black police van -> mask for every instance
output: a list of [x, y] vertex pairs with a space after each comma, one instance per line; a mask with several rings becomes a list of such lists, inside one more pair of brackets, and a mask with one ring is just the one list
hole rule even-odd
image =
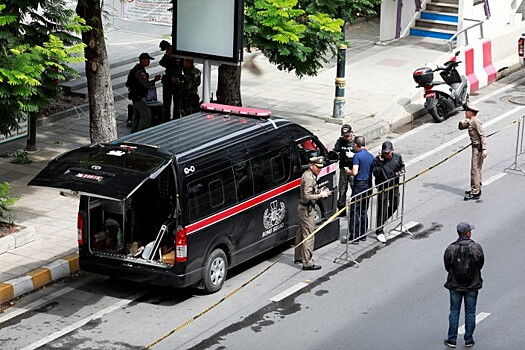
[[[304, 128], [288, 120], [271, 117], [270, 111], [211, 104], [202, 104], [202, 111], [187, 117], [159, 125], [105, 144], [92, 144], [64, 153], [53, 160], [28, 185], [59, 188], [66, 194], [80, 195], [78, 218], [79, 263], [82, 270], [124, 279], [178, 287], [198, 285], [209, 292], [218, 291], [223, 285], [228, 269], [296, 237], [300, 176], [307, 167], [310, 157], [320, 155], [329, 160], [319, 176], [318, 184], [335, 191], [336, 156], [325, 148], [317, 138]], [[336, 211], [336, 195], [316, 202], [316, 220], [321, 223]], [[335, 220], [316, 235], [316, 247], [329, 243], [339, 237], [339, 221]]]

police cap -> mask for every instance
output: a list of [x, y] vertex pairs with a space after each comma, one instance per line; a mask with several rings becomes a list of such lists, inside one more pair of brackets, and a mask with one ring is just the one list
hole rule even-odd
[[317, 157], [312, 157], [309, 159], [310, 163], [314, 164], [317, 168], [320, 168], [324, 167], [324, 161], [325, 161], [323, 156], [319, 156]]
[[341, 135], [346, 136], [350, 135], [352, 131], [352, 127], [348, 124], [343, 124], [341, 128]]
[[475, 107], [471, 104], [465, 104], [464, 106], [464, 110], [466, 111], [470, 111], [474, 113], [475, 114], [477, 114], [479, 111], [479, 109]]

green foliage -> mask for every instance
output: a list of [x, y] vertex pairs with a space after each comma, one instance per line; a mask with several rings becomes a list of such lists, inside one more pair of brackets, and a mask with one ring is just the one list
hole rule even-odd
[[7, 134], [10, 130], [17, 129], [22, 121], [26, 120], [29, 114], [36, 113], [48, 106], [60, 91], [59, 82], [78, 74], [67, 64], [83, 61], [82, 55], [84, 46], [78, 36], [82, 31], [89, 29], [79, 17], [71, 10], [65, 9], [65, 0], [30, 1], [14, 0], [5, 5], [0, 5], [0, 133]]
[[21, 151], [23, 152], [17, 152], [13, 155], [14, 157], [14, 158], [11, 162], [11, 163], [16, 164], [28, 164], [32, 163], [32, 160], [29, 159], [28, 154], [26, 151]]
[[16, 202], [19, 198], [10, 194], [10, 185], [8, 182], [0, 183], [0, 220], [8, 221], [9, 225], [13, 223], [13, 218], [11, 212], [11, 208]]
[[343, 40], [342, 28], [345, 21], [352, 22], [359, 16], [375, 14], [374, 7], [380, 4], [382, 0], [245, 0], [245, 43], [248, 49], [257, 48], [273, 63], [277, 65], [279, 69], [289, 71], [295, 70], [296, 76], [315, 75], [332, 58], [337, 55], [337, 47]]
[[248, 48], [254, 47], [259, 49], [273, 63], [281, 70], [291, 71], [295, 70], [296, 76], [315, 75], [322, 68], [324, 63], [329, 62], [325, 53], [330, 52], [335, 56], [337, 44], [343, 39], [341, 28], [344, 24], [343, 20], [331, 17], [327, 14], [318, 12], [312, 13], [308, 12], [308, 8], [300, 5], [299, 0], [245, 0], [245, 40]]

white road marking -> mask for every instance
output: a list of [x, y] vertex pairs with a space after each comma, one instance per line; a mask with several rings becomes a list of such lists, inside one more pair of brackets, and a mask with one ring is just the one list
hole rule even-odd
[[269, 299], [274, 302], [278, 302], [282, 300], [288, 296], [294, 293], [307, 286], [309, 284], [305, 282], [300, 282], [295, 285], [280, 293]]
[[[484, 319], [491, 315], [491, 313], [480, 312], [477, 316], [476, 314], [476, 324], [478, 324]], [[461, 335], [465, 333], [465, 325], [462, 325], [462, 326], [458, 328], [458, 335]]]
[[[467, 138], [468, 134], [465, 132], [464, 134], [453, 139], [427, 152], [422, 154], [417, 157], [410, 160], [405, 163], [405, 166], [408, 167], [443, 150], [460, 141]], [[484, 126], [489, 126], [517, 113], [525, 108], [524, 106], [515, 107], [515, 108], [493, 119], [484, 124]]]
[[19, 308], [15, 306], [7, 311], [4, 315], [0, 316], [0, 324], [17, 316], [33, 309], [37, 308], [53, 299], [65, 294], [76, 290], [80, 287], [84, 285], [93, 281], [97, 277], [93, 276], [90, 276], [80, 281], [75, 283], [74, 283], [69, 287], [64, 287], [56, 292], [43, 297], [29, 304]]
[[483, 186], [486, 186], [508, 174], [506, 173], [499, 173], [489, 178], [489, 179], [482, 182]]
[[93, 314], [66, 327], [59, 331], [49, 335], [36, 342], [29, 345], [19, 350], [32, 350], [36, 349], [69, 333], [81, 327], [91, 321], [100, 318], [105, 315], [114, 311], [132, 302], [141, 295], [136, 295], [128, 299], [124, 299], [119, 301], [112, 305]]

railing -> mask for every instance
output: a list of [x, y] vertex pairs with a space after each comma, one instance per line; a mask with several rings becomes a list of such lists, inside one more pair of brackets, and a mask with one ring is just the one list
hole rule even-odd
[[518, 156], [523, 155], [525, 152], [524, 144], [525, 122], [525, 116], [521, 116], [518, 122], [517, 132], [516, 145], [513, 164], [510, 166], [504, 169], [504, 171], [510, 171], [521, 172], [521, 174], [525, 175], [525, 171], [521, 167], [518, 161]]
[[405, 192], [405, 174], [400, 176], [386, 181], [353, 196], [349, 200], [349, 206], [347, 210], [348, 227], [347, 236], [341, 237], [342, 243], [346, 243], [346, 249], [334, 262], [341, 260], [350, 261], [358, 265], [357, 261], [353, 257], [350, 251], [350, 245], [354, 244], [358, 244], [360, 240], [365, 240], [370, 233], [374, 235], [384, 232], [385, 236], [388, 237], [386, 226], [397, 223], [393, 230], [387, 230], [390, 232], [395, 231], [401, 233], [409, 233], [413, 238], [413, 234], [403, 225], [404, 214]]
[[468, 27], [464, 28], [453, 35], [448, 41], [449, 49], [450, 53], [453, 49], [453, 42], [459, 35], [464, 33], [465, 43], [465, 45], [468, 45], [468, 30], [478, 26], [480, 27], [480, 34], [482, 39], [484, 37], [483, 30], [483, 26], [484, 20], [469, 19], [465, 18], [462, 20], [467, 21], [473, 21], [478, 22]]

